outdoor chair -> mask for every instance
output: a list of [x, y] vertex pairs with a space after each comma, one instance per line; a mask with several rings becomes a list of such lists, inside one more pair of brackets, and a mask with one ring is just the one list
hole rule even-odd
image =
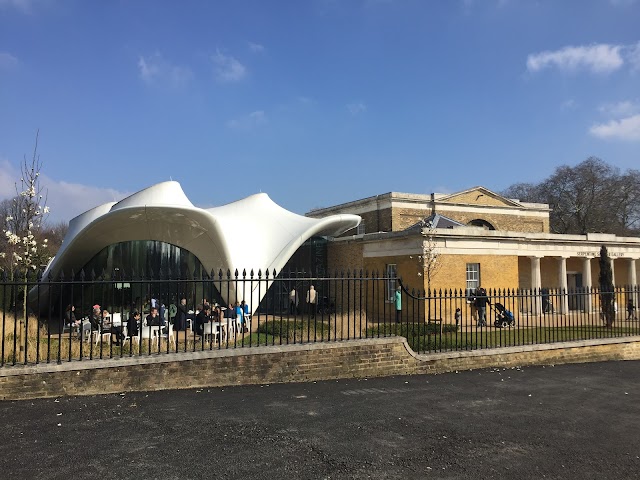
[[123, 345], [124, 345], [128, 342], [132, 343], [132, 345], [137, 345], [139, 348], [140, 340], [140, 334], [132, 336], [129, 335], [128, 328], [125, 324], [122, 329], [123, 335]]
[[173, 325], [172, 324], [168, 324], [168, 333], [162, 333], [162, 330], [158, 330], [158, 340], [161, 345], [161, 339], [165, 339], [173, 344], [174, 350], [176, 347], [176, 341], [174, 335], [173, 329]]
[[141, 343], [143, 339], [148, 339], [151, 343], [158, 344], [158, 338], [160, 327], [158, 326], [151, 326], [143, 325], [140, 330], [139, 342]]
[[220, 336], [220, 326], [215, 322], [210, 322], [203, 325], [203, 336], [205, 341], [207, 341], [207, 337], [209, 337], [209, 341], [217, 343]]

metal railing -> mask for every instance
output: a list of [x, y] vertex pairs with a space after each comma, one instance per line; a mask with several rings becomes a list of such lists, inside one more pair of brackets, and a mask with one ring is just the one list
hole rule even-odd
[[[639, 286], [615, 287], [616, 307], [610, 326], [600, 311], [601, 292], [594, 287], [573, 290], [541, 289], [487, 290], [483, 321], [482, 295], [471, 294], [463, 289], [422, 291], [408, 288], [400, 279], [387, 277], [376, 272], [343, 272], [328, 276], [312, 276], [291, 272], [219, 272], [207, 275], [176, 278], [160, 275], [143, 278], [116, 272], [111, 275], [72, 275], [21, 282], [3, 278], [0, 282], [0, 341], [0, 366], [60, 362], [262, 346], [338, 341], [399, 335], [407, 338], [409, 344], [417, 353], [487, 349], [588, 339], [640, 335], [640, 324], [636, 309], [640, 295]], [[151, 325], [145, 322], [152, 301], [159, 305], [160, 325]], [[137, 336], [133, 336], [127, 319], [134, 310], [141, 313]], [[236, 304], [246, 299], [259, 301], [258, 305], [236, 312]], [[178, 307], [181, 298], [186, 299], [187, 318], [181, 318]], [[195, 315], [209, 302], [214, 308], [209, 316]], [[89, 320], [96, 304], [108, 313]], [[73, 305], [76, 325], [69, 325], [68, 305]], [[315, 304], [307, 300], [312, 284], [316, 293]], [[398, 314], [395, 294], [399, 285], [401, 306]], [[28, 291], [28, 317], [21, 312]]]

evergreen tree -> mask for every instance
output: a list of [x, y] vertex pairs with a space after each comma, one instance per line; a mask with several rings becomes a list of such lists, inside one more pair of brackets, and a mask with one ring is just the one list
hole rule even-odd
[[611, 267], [611, 263], [606, 246], [602, 245], [600, 250], [599, 267], [600, 265], [599, 281], [601, 310], [606, 326], [610, 328], [613, 324], [615, 316], [615, 309], [614, 304], [615, 298], [613, 280], [613, 275]]

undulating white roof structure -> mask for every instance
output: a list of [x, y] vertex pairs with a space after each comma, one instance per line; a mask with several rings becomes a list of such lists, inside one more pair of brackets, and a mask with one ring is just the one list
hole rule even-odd
[[[208, 272], [221, 270], [240, 271], [280, 271], [295, 252], [306, 240], [315, 235], [336, 236], [359, 225], [361, 218], [356, 215], [346, 214], [334, 215], [318, 219], [305, 217], [286, 210], [275, 203], [263, 192], [222, 206], [206, 209], [198, 208], [190, 202], [178, 182], [168, 180], [140, 191], [118, 202], [107, 203], [89, 210], [70, 221], [68, 232], [60, 249], [45, 271], [43, 277], [59, 275], [61, 270], [66, 273], [80, 270], [102, 249], [114, 243], [138, 240], [152, 240], [165, 242], [190, 251], [197, 257]], [[252, 309], [257, 308], [260, 301], [255, 290], [251, 295], [250, 302]], [[266, 290], [263, 284], [260, 296], [264, 296]]]

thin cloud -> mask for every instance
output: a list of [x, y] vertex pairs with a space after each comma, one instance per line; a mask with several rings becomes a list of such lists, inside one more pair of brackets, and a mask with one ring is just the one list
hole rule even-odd
[[367, 111], [367, 107], [364, 103], [360, 102], [355, 102], [357, 103], [352, 103], [347, 105], [347, 109], [351, 115], [356, 116], [361, 114]]
[[[48, 220], [54, 223], [60, 221], [68, 221], [91, 208], [110, 202], [118, 201], [132, 194], [111, 188], [106, 188], [55, 180], [45, 175], [40, 175], [40, 184], [47, 193], [47, 205], [50, 210]], [[20, 170], [4, 158], [0, 163], [0, 200], [12, 198], [16, 195], [16, 184], [20, 179]]]
[[610, 140], [640, 141], [640, 114], [639, 114], [617, 120], [612, 120], [607, 123], [593, 125], [589, 130], [592, 135], [598, 138]]
[[216, 52], [211, 58], [214, 64], [216, 77], [219, 81], [226, 82], [236, 82], [241, 80], [245, 77], [247, 72], [246, 67], [239, 62], [236, 58], [224, 54], [217, 49]]
[[251, 113], [240, 118], [231, 120], [227, 122], [227, 127], [232, 128], [230, 129], [248, 130], [258, 127], [267, 123], [268, 119], [264, 111], [258, 110]]
[[10, 70], [16, 67], [18, 63], [18, 59], [14, 56], [6, 52], [0, 52], [0, 70], [6, 70], [4, 71]]
[[48, 201], [47, 203], [50, 208], [50, 214], [49, 219], [53, 221], [68, 221], [91, 208], [107, 203], [120, 201], [134, 192], [123, 192], [113, 188], [106, 188], [89, 185], [50, 180], [45, 176], [42, 183], [48, 187]]
[[565, 111], [569, 110], [573, 110], [578, 107], [578, 106], [577, 102], [573, 99], [569, 99], [562, 102], [561, 106], [561, 110]]
[[621, 54], [622, 46], [618, 45], [600, 44], [574, 47], [570, 46], [554, 51], [546, 51], [539, 53], [529, 55], [527, 59], [527, 69], [532, 72], [537, 72], [547, 68], [555, 67], [563, 71], [569, 71], [586, 70], [595, 73], [609, 73], [622, 67], [624, 61]]
[[181, 87], [185, 85], [189, 82], [193, 75], [192, 71], [187, 67], [175, 65], [166, 60], [160, 53], [157, 52], [152, 55], [147, 57], [139, 56], [137, 67], [138, 66], [139, 77], [146, 83], [150, 85], [162, 85], [172, 87]]
[[0, 0], [0, 9], [15, 9], [23, 13], [28, 14], [32, 13], [35, 0]]
[[638, 43], [627, 48], [628, 51], [627, 56], [629, 62], [631, 66], [632, 71], [640, 71], [640, 41]]
[[265, 47], [263, 45], [251, 42], [248, 42], [249, 50], [254, 53], [262, 53], [265, 51]]
[[601, 112], [607, 115], [614, 117], [621, 117], [630, 116], [636, 113], [640, 112], [640, 103], [629, 101], [621, 101], [623, 102], [611, 103], [607, 103], [602, 105], [597, 109]]

